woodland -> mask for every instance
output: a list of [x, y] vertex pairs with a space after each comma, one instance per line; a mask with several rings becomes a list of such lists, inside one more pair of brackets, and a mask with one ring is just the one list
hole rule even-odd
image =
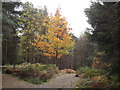
[[49, 14], [46, 6], [43, 8], [35, 8], [33, 4], [29, 2], [24, 3], [20, 2], [2, 2], [2, 34], [0, 35], [2, 38], [2, 45], [0, 45], [2, 48], [2, 74], [11, 74], [24, 80], [30, 83], [37, 84], [42, 84], [56, 75], [62, 73], [70, 74], [74, 73], [76, 78], [77, 77], [81, 78], [76, 85], [77, 88], [120, 88], [120, 63], [119, 65], [120, 41], [119, 37], [120, 35], [120, 2], [103, 2], [103, 6], [98, 2], [91, 2], [91, 6], [83, 11], [88, 19], [88, 23], [91, 25], [91, 29], [86, 27], [86, 30], [81, 34], [79, 38], [75, 36], [71, 32], [73, 29], [69, 27], [69, 23], [63, 15], [61, 15], [61, 11], [58, 7], [55, 14]]

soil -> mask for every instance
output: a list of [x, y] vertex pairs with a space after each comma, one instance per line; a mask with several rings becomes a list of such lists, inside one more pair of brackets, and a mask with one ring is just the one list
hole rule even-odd
[[2, 74], [2, 88], [75, 88], [76, 86], [76, 82], [80, 80], [80, 78], [79, 77], [75, 77], [75, 74], [67, 74], [58, 76], [51, 79], [47, 82], [43, 84], [37, 85], [32, 84], [25, 81], [21, 80], [17, 77], [13, 76], [9, 74]]

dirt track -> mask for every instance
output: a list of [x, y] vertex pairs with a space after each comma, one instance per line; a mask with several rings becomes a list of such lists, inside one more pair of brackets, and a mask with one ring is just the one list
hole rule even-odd
[[68, 74], [56, 77], [57, 78], [52, 78], [51, 80], [44, 84], [37, 85], [31, 84], [22, 80], [18, 79], [20, 78], [14, 77], [11, 75], [6, 74], [2, 74], [2, 87], [5, 88], [75, 88], [75, 86], [76, 88], [75, 83], [79, 80], [81, 79], [79, 77], [75, 77], [75, 74]]

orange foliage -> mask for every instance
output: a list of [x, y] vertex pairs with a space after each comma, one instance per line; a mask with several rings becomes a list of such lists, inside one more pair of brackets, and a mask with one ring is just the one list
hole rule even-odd
[[62, 57], [62, 55], [68, 54], [68, 50], [73, 49], [73, 47], [75, 43], [75, 42], [71, 40], [72, 38], [72, 37], [69, 33], [71, 29], [68, 26], [67, 28], [68, 24], [64, 17], [62, 17], [62, 15], [60, 13], [59, 9], [57, 9], [56, 14], [57, 15], [53, 16], [52, 15], [49, 17], [47, 16], [43, 23], [45, 24], [42, 24], [48, 28], [48, 30], [44, 36], [40, 36], [38, 35], [36, 40], [34, 40], [38, 43], [36, 44], [33, 43], [34, 46], [38, 47], [42, 50], [44, 55], [49, 57], [49, 58], [53, 57], [60, 58]]
[[71, 69], [63, 69], [65, 70], [60, 70], [61, 73], [68, 73], [68, 74], [72, 73], [76, 73], [77, 72]]
[[100, 59], [95, 57], [94, 57], [93, 61], [92, 68], [99, 68], [101, 63], [100, 64]]

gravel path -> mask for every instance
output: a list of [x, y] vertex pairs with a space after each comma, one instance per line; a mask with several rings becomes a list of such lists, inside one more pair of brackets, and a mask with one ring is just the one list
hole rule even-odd
[[33, 84], [31, 84], [19, 79], [18, 77], [13, 77], [12, 75], [6, 74], [2, 74], [2, 88], [28, 88]]
[[75, 77], [75, 74], [68, 74], [59, 76], [55, 78], [53, 78], [49, 81], [46, 83], [39, 85], [30, 84], [30, 83], [24, 81], [19, 79], [19, 78], [11, 76], [11, 75], [6, 74], [2, 74], [2, 87], [5, 88], [75, 88], [75, 83], [79, 80], [81, 79], [79, 77]]

